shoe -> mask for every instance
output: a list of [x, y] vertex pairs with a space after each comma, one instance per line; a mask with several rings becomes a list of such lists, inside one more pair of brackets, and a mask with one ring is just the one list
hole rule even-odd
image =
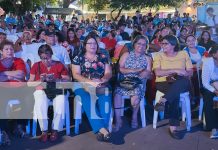
[[5, 146], [10, 146], [11, 144], [11, 140], [9, 138], [8, 134], [4, 131], [2, 131], [2, 135], [1, 134], [0, 136], [2, 136], [1, 138], [2, 138], [1, 144]]
[[155, 104], [154, 109], [159, 112], [162, 111], [164, 111], [165, 107], [165, 103], [161, 102], [159, 102]]
[[133, 120], [131, 122], [131, 128], [135, 129], [138, 128], [138, 121], [136, 120], [137, 121]]
[[109, 133], [105, 135], [103, 133], [99, 132], [96, 134], [96, 136], [97, 140], [101, 142], [110, 142], [111, 138], [111, 134]]
[[218, 138], [218, 130], [214, 129], [212, 129], [210, 137], [212, 139], [214, 139]]
[[51, 135], [50, 136], [50, 141], [53, 142], [57, 140], [58, 139], [58, 135], [57, 131], [52, 131]]
[[172, 131], [170, 129], [168, 130], [171, 137], [178, 140], [182, 139], [181, 133], [180, 132], [176, 130]]
[[46, 132], [42, 132], [41, 137], [40, 135], [39, 141], [43, 142], [47, 142], [48, 138], [48, 133]]

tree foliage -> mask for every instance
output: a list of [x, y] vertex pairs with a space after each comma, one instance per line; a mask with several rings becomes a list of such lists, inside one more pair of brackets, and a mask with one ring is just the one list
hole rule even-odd
[[[111, 16], [113, 20], [117, 20], [120, 15], [120, 14], [122, 11], [123, 10], [136, 9], [140, 9], [148, 7], [151, 8], [157, 8], [161, 6], [172, 6], [177, 7], [180, 3], [186, 1], [184, 0], [111, 0], [110, 2], [110, 6], [108, 6], [112, 9], [111, 12]], [[113, 16], [113, 12], [118, 12], [116, 16], [114, 18]]]
[[84, 3], [82, 4], [88, 4], [88, 8], [91, 9], [93, 9], [96, 13], [97, 15], [99, 11], [105, 9], [103, 8], [107, 8], [106, 7], [109, 2], [109, 0], [81, 0], [80, 3], [80, 4]]
[[[45, 1], [39, 0], [3, 0], [0, 2], [0, 6], [7, 12], [5, 13], [12, 12], [13, 12], [19, 15], [23, 14], [27, 11], [34, 11], [37, 7], [41, 6], [45, 7], [47, 3], [48, 4], [54, 4], [58, 2], [58, 0], [43, 0]], [[20, 5], [18, 2], [18, 1], [21, 3]], [[11, 7], [8, 7], [9, 6]]]

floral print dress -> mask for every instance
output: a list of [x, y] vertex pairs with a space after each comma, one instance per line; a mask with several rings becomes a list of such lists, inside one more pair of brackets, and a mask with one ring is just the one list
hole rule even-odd
[[[118, 86], [116, 87], [115, 92], [116, 94], [128, 96], [133, 96], [137, 95], [141, 99], [144, 97], [146, 88], [146, 82], [147, 80], [140, 77], [138, 74], [134, 73], [129, 73], [127, 74], [122, 74], [120, 75], [125, 77], [129, 76], [132, 76], [140, 78], [143, 84], [141, 84], [136, 88], [133, 90], [127, 90]], [[135, 51], [131, 51], [125, 62], [125, 68], [132, 69], [146, 69], [147, 67], [147, 62], [146, 55], [136, 56], [134, 52]]]
[[71, 64], [78, 65], [81, 67], [81, 75], [84, 77], [91, 79], [99, 79], [103, 77], [105, 72], [105, 64], [111, 64], [106, 56], [107, 55], [101, 54], [96, 54], [95, 60], [91, 61], [86, 58], [85, 58], [84, 54], [80, 54], [80, 55], [74, 57]]

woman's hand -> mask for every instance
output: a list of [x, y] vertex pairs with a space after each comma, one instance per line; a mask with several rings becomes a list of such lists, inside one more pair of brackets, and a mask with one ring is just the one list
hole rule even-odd
[[216, 95], [217, 97], [218, 95], [218, 90], [215, 90], [214, 92]]
[[149, 70], [145, 70], [143, 71], [138, 75], [142, 78], [144, 78], [148, 79], [152, 78], [152, 74], [153, 76], [152, 72], [148, 71]]
[[92, 79], [93, 80], [89, 83], [93, 86], [96, 87], [98, 87], [103, 83], [101, 79]]
[[46, 80], [47, 82], [51, 82], [55, 81], [55, 79], [54, 74], [46, 74]]
[[182, 69], [176, 69], [175, 72], [177, 75], [182, 76], [187, 76], [188, 74], [186, 70]]
[[46, 74], [44, 73], [42, 74], [40, 74], [40, 81], [43, 82], [46, 80]]

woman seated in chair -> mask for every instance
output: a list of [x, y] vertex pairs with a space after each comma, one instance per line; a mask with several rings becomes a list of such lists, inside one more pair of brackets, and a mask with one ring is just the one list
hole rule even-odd
[[[75, 94], [81, 97], [82, 104], [82, 108], [83, 108], [88, 118], [91, 125], [93, 131], [97, 136], [97, 140], [102, 141], [106, 141], [110, 140], [110, 134], [107, 129], [109, 121], [111, 106], [111, 93], [103, 90], [109, 88], [107, 84], [112, 76], [112, 72], [110, 63], [106, 56], [103, 54], [98, 53], [99, 47], [98, 43], [95, 37], [96, 36], [88, 35], [84, 41], [83, 52], [77, 56], [72, 60], [72, 70], [73, 78], [80, 83], [87, 83], [83, 87], [74, 89]], [[92, 95], [96, 95], [98, 99], [97, 98], [96, 102]], [[92, 109], [93, 103], [95, 107], [96, 105], [94, 112]], [[92, 90], [95, 90], [96, 87], [96, 93], [92, 93]], [[98, 93], [98, 89], [101, 89]], [[105, 89], [104, 86], [102, 86], [105, 85]]]
[[218, 45], [214, 45], [209, 52], [209, 55], [211, 55], [211, 57], [207, 58], [203, 61], [202, 74], [202, 83], [204, 88], [202, 92], [204, 103], [204, 107], [206, 126], [207, 130], [212, 130], [211, 133], [210, 138], [218, 138], [218, 101], [213, 101], [214, 97], [218, 96]]
[[[0, 128], [2, 131], [2, 143], [6, 145], [10, 145], [10, 140], [6, 132], [7, 128], [7, 119], [17, 119], [15, 123], [17, 124], [16, 129], [12, 132], [14, 133], [18, 136], [20, 137], [24, 137], [25, 133], [23, 129], [23, 128], [26, 124], [26, 120], [23, 120], [26, 116], [19, 115], [15, 117], [11, 116], [6, 110], [9, 101], [13, 99], [19, 100], [22, 106], [20, 111], [15, 113], [17, 114], [20, 112], [25, 112], [26, 107], [25, 101], [26, 94], [23, 93], [29, 92], [24, 88], [26, 84], [25, 79], [26, 72], [26, 68], [23, 60], [19, 58], [14, 57], [14, 45], [12, 42], [5, 40], [0, 44], [0, 48], [2, 56], [0, 60], [0, 92], [1, 98], [0, 103], [1, 101], [0, 108]], [[24, 118], [19, 118], [22, 117]]]
[[192, 83], [192, 101], [193, 99], [192, 104], [193, 104], [197, 103], [197, 99], [199, 102], [200, 96], [200, 89], [199, 85], [201, 86], [200, 76], [202, 60], [204, 58], [204, 54], [206, 51], [206, 49], [204, 47], [200, 46], [197, 44], [197, 40], [195, 36], [193, 35], [188, 35], [185, 40], [187, 47], [184, 48], [184, 50], [188, 53], [193, 65], [193, 75], [191, 79]]
[[137, 79], [141, 80], [141, 84], [140, 84], [133, 89], [130, 90], [126, 88], [119, 85], [116, 87], [115, 91], [114, 102], [115, 116], [116, 122], [114, 131], [116, 132], [121, 128], [122, 124], [121, 113], [121, 109], [125, 108], [121, 108], [122, 100], [122, 96], [130, 96], [131, 102], [133, 109], [131, 125], [132, 128], [136, 128], [138, 127], [138, 123], [137, 114], [138, 113], [140, 100], [144, 100], [144, 98], [146, 87], [146, 83], [147, 79], [151, 77], [151, 61], [150, 57], [146, 55], [146, 50], [147, 50], [149, 46], [148, 47], [149, 42], [147, 37], [140, 35], [139, 35], [134, 39], [133, 44], [134, 50], [129, 53], [129, 52], [124, 53], [121, 57], [119, 61], [119, 78], [134, 77], [139, 78]]
[[[51, 48], [49, 45], [45, 44], [46, 45], [41, 45], [38, 50], [38, 54], [41, 59], [41, 61], [34, 64], [31, 69], [30, 74], [30, 78], [28, 84], [30, 86], [36, 86], [36, 90], [33, 95], [35, 99], [34, 112], [37, 117], [42, 133], [39, 139], [40, 141], [45, 142], [47, 141], [48, 137], [48, 120], [47, 113], [49, 104], [49, 100], [53, 100], [54, 115], [52, 128], [52, 132], [50, 136], [50, 141], [55, 141], [58, 137], [57, 131], [61, 131], [63, 129], [63, 125], [65, 117], [63, 117], [65, 114], [65, 103], [66, 99], [62, 89], [56, 89], [55, 84], [57, 82], [65, 82], [70, 80], [67, 69], [65, 67], [61, 62], [52, 60], [52, 57], [51, 59], [53, 53]], [[41, 83], [45, 83], [47, 84], [47, 88], [45, 89], [44, 85]], [[52, 86], [48, 88], [49, 84], [50, 85]]]
[[178, 139], [182, 138], [180, 133], [176, 130], [180, 123], [179, 120], [179, 108], [180, 94], [186, 92], [190, 90], [190, 82], [189, 77], [192, 76], [193, 71], [193, 67], [190, 59], [186, 51], [180, 51], [180, 48], [178, 40], [175, 36], [171, 35], [168, 35], [163, 38], [161, 45], [163, 49], [163, 52], [160, 52], [156, 54], [154, 58], [153, 67], [156, 77], [156, 89], [165, 94], [159, 101], [155, 106], [155, 110], [160, 111], [164, 111], [165, 106], [165, 102], [169, 102], [169, 132], [172, 137]]

